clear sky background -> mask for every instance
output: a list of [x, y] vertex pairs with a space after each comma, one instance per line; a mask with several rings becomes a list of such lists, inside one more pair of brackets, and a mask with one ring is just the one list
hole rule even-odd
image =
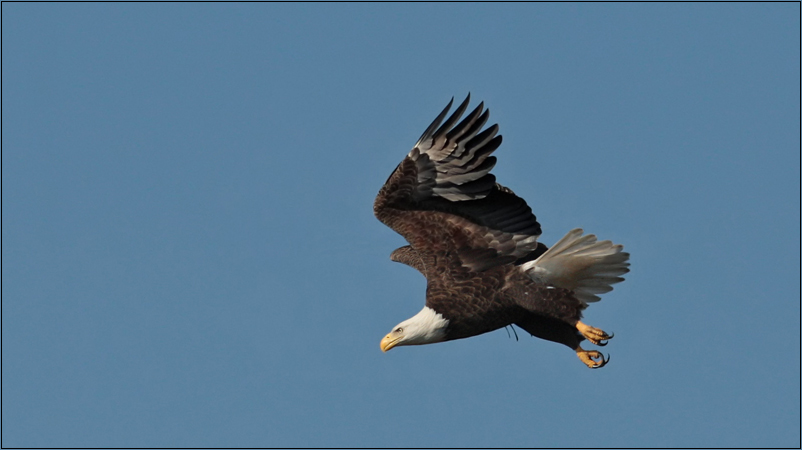
[[[494, 446], [579, 447], [660, 446], [800, 446], [800, 4], [303, 4], [3, 3], [2, 16], [2, 445], [32, 447]], [[616, 334], [607, 348], [612, 362], [602, 370], [589, 370], [564, 346], [501, 330], [460, 341], [380, 352], [380, 338], [423, 306], [425, 281], [418, 273], [387, 258], [404, 240], [372, 217], [372, 201], [383, 182], [452, 95], [461, 100], [468, 93], [487, 104], [504, 137], [494, 174], [529, 202], [543, 227], [542, 242], [551, 245], [574, 226], [624, 245], [633, 257], [628, 280], [586, 311], [587, 322]]]

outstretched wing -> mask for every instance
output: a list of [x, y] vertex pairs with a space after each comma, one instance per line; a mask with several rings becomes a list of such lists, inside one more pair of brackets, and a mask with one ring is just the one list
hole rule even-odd
[[377, 218], [406, 238], [414, 250], [427, 258], [437, 255], [458, 259], [462, 266], [474, 271], [481, 271], [498, 265], [531, 259], [533, 252], [538, 251], [537, 239], [542, 231], [528, 204], [509, 189], [497, 184], [495, 178], [490, 172], [497, 160], [491, 153], [502, 143], [497, 124], [482, 130], [490, 115], [481, 103], [460, 122], [470, 100], [470, 96], [446, 119], [454, 99], [427, 128], [413, 148], [388, 179], [375, 200], [374, 209]]

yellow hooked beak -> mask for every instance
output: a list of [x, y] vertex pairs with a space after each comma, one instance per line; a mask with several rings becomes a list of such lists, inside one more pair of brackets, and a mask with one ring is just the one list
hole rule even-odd
[[381, 340], [380, 345], [382, 351], [385, 352], [389, 350], [395, 346], [397, 342], [401, 339], [401, 336], [393, 336], [393, 333], [388, 334]]

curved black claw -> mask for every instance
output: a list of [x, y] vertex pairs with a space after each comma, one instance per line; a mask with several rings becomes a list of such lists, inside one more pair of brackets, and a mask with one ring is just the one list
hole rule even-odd
[[608, 341], [614, 337], [614, 333], [611, 333], [606, 339], [599, 341], [599, 343], [595, 345], [600, 346], [605, 346], [609, 343]]
[[610, 356], [609, 353], [605, 359], [604, 355], [600, 353], [600, 359], [601, 359], [598, 364], [591, 367], [593, 369], [597, 369], [605, 366], [610, 360]]
[[605, 358], [604, 354], [600, 352], [595, 350], [587, 351], [581, 348], [582, 347], [577, 347], [577, 355], [579, 358], [588, 368], [595, 369], [603, 367], [608, 363], [610, 359], [609, 355]]

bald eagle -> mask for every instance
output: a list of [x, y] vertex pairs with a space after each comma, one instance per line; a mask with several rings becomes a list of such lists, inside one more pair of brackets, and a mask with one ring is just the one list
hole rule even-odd
[[614, 336], [582, 322], [582, 311], [591, 303], [600, 300], [598, 295], [612, 290], [611, 284], [623, 281], [622, 275], [629, 271], [629, 254], [609, 241], [599, 241], [593, 234], [583, 235], [583, 229], [572, 229], [550, 249], [537, 241], [542, 229], [530, 207], [510, 189], [498, 184], [490, 172], [497, 160], [492, 154], [502, 143], [497, 124], [482, 130], [490, 115], [482, 102], [460, 122], [470, 100], [471, 95], [446, 119], [454, 98], [426, 129], [412, 149], [387, 180], [375, 199], [374, 213], [380, 221], [403, 236], [411, 244], [392, 251], [391, 260], [411, 266], [427, 278], [426, 303], [420, 312], [399, 324], [381, 340], [380, 347], [385, 352], [397, 346], [427, 344], [471, 337], [515, 324], [535, 337], [563, 344], [574, 350], [581, 361], [589, 368], [601, 368], [610, 360], [596, 350], [584, 350], [579, 344], [584, 338], [599, 347]]

